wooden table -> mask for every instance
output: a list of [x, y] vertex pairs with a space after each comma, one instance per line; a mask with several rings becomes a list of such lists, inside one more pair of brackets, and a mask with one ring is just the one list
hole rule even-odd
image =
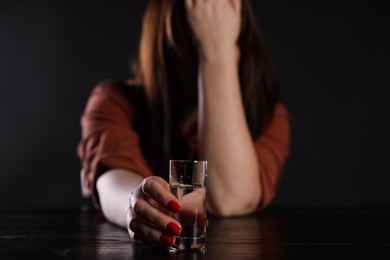
[[166, 250], [147, 248], [129, 241], [127, 231], [114, 226], [107, 222], [99, 213], [92, 211], [66, 210], [62, 211], [13, 212], [0, 213], [0, 259], [139, 259], [282, 259], [326, 259], [342, 256], [372, 259], [390, 259], [390, 209], [268, 209], [259, 214], [241, 218], [223, 219], [210, 218], [208, 233], [207, 249], [205, 253], [189, 253], [169, 254]]

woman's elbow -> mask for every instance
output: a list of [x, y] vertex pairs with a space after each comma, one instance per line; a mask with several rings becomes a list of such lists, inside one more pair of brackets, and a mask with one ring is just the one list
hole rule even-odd
[[255, 212], [258, 208], [261, 198], [260, 194], [259, 196], [254, 196], [250, 198], [242, 199], [237, 199], [227, 198], [221, 201], [209, 201], [207, 204], [207, 208], [209, 213], [214, 216], [219, 217], [227, 218], [228, 217], [235, 217], [244, 216]]

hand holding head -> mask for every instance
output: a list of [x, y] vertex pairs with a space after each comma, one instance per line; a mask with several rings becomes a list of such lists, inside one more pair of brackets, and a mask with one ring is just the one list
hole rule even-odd
[[241, 0], [185, 0], [185, 5], [189, 24], [191, 28], [201, 56], [201, 58], [207, 58], [233, 51], [234, 53], [240, 32], [241, 24]]

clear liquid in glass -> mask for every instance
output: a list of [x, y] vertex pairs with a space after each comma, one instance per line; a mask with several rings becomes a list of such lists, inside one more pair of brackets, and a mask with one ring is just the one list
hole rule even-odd
[[206, 190], [205, 186], [194, 186], [181, 184], [179, 185], [170, 187], [170, 191], [179, 201], [182, 207], [179, 213], [174, 213], [170, 214], [182, 225], [182, 231], [180, 235], [176, 237], [175, 244], [170, 249], [171, 252], [186, 250], [200, 250], [204, 251], [206, 244], [206, 230], [207, 214], [205, 201], [206, 195]]

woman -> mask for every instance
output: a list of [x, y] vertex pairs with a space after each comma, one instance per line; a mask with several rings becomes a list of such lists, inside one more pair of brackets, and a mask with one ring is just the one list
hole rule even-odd
[[222, 217], [241, 216], [263, 209], [274, 197], [284, 163], [289, 151], [289, 119], [287, 111], [278, 99], [278, 85], [268, 52], [255, 20], [249, 0], [149, 0], [143, 22], [138, 65], [135, 79], [127, 82], [107, 81], [98, 84], [92, 93], [82, 118], [82, 139], [78, 148], [85, 175], [83, 185], [89, 189], [96, 206], [100, 208], [109, 221], [123, 227], [127, 227], [132, 238], [152, 245], [171, 246], [182, 229], [180, 225], [168, 212], [177, 212], [180, 208], [179, 201], [167, 190], [168, 159], [190, 159], [209, 160], [207, 209], [211, 214]]

